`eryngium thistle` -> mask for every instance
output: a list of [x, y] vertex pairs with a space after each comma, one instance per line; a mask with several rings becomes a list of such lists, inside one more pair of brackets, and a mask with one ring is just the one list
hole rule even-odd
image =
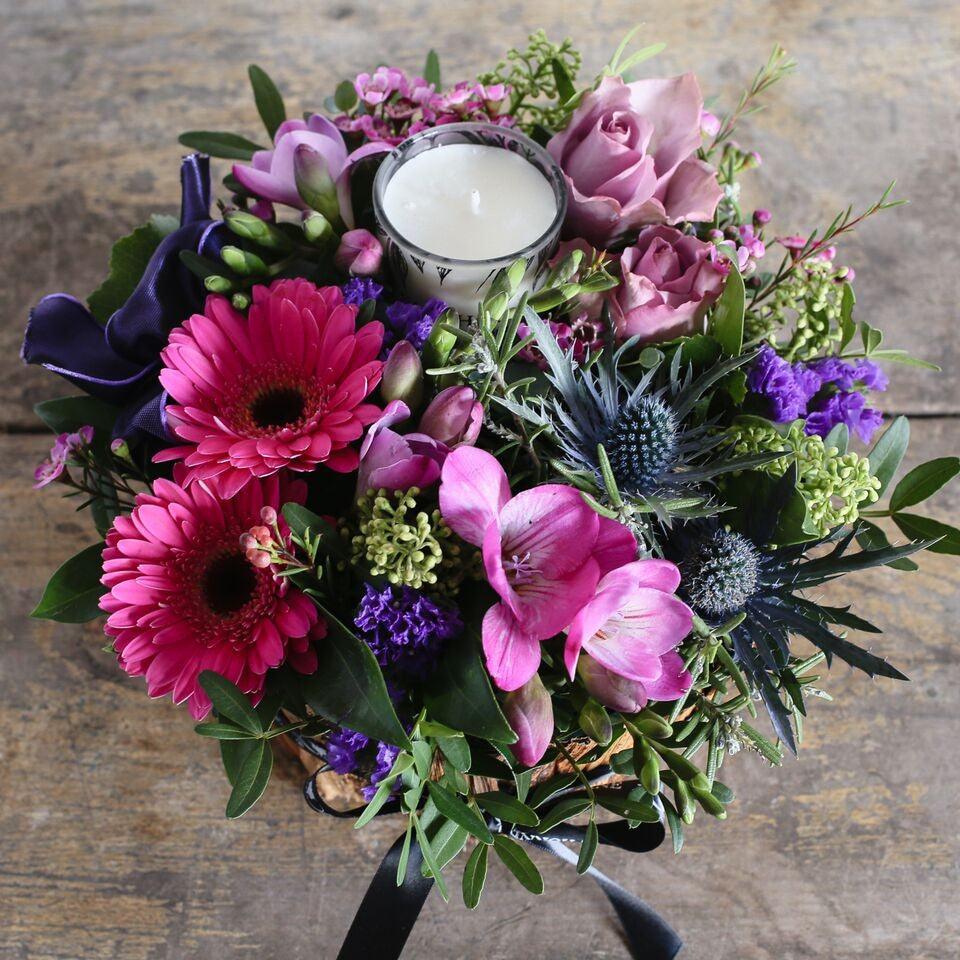
[[760, 552], [748, 539], [739, 534], [718, 528], [708, 532], [692, 544], [688, 553], [679, 564], [682, 577], [682, 587], [686, 597], [697, 612], [711, 618], [724, 618], [742, 609], [758, 588]]
[[617, 485], [624, 490], [648, 491], [656, 488], [658, 479], [672, 463], [676, 455], [678, 438], [677, 419], [668, 404], [660, 397], [649, 395], [640, 398], [638, 402], [618, 415], [608, 428], [603, 441]]

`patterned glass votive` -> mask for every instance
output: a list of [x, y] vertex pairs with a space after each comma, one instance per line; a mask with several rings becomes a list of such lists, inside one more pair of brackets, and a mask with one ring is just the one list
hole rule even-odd
[[455, 123], [428, 129], [405, 140], [386, 157], [376, 175], [373, 192], [374, 211], [387, 254], [387, 262], [399, 295], [417, 303], [438, 297], [465, 316], [473, 316], [497, 272], [523, 257], [528, 265], [516, 296], [533, 288], [556, 247], [567, 206], [567, 190], [562, 172], [547, 151], [519, 131], [488, 123]]

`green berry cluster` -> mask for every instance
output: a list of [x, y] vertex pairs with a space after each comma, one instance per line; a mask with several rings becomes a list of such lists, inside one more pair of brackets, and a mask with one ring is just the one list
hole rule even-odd
[[357, 531], [351, 538], [352, 562], [367, 565], [372, 576], [385, 576], [391, 584], [444, 592], [455, 590], [463, 578], [460, 546], [436, 509], [429, 511], [418, 509], [417, 498], [421, 491], [415, 487], [402, 492], [370, 491], [358, 501], [357, 512], [359, 519]]
[[782, 476], [794, 461], [797, 466], [797, 486], [809, 506], [809, 518], [821, 536], [825, 536], [838, 525], [852, 523], [858, 518], [861, 505], [877, 501], [880, 481], [871, 475], [869, 460], [852, 452], [842, 453], [834, 446], [827, 447], [821, 437], [804, 434], [802, 421], [795, 421], [784, 436], [774, 426], [752, 421], [733, 425], [732, 430], [735, 438], [734, 451], [738, 454], [752, 454], [785, 450], [784, 455], [764, 465], [761, 469], [774, 476]]

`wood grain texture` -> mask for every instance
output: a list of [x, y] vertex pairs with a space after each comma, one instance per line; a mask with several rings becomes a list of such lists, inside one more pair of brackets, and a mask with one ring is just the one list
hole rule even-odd
[[[83, 296], [102, 279], [110, 242], [153, 210], [177, 206], [178, 130], [208, 127], [258, 131], [243, 68], [255, 59], [279, 80], [292, 110], [317, 104], [339, 78], [384, 58], [415, 69], [431, 44], [442, 52], [447, 75], [470, 75], [535, 26], [580, 38], [589, 67], [601, 65], [615, 37], [642, 14], [648, 37], [670, 43], [653, 70], [697, 70], [706, 89], [729, 103], [778, 39], [801, 61], [802, 72], [775, 91], [768, 111], [748, 121], [739, 139], [759, 149], [765, 162], [746, 186], [748, 203], [773, 207], [784, 233], [811, 227], [851, 201], [867, 205], [894, 175], [913, 204], [870, 223], [844, 250], [858, 272], [859, 315], [886, 329], [889, 341], [945, 364], [942, 377], [899, 369], [886, 408], [936, 414], [960, 413], [955, 322], [957, 173], [958, 13], [948, 0], [724, 3], [520, 2], [301, 3], [230, 0], [221, 3], [0, 0], [0, 225], [0, 348], [8, 359], [0, 384], [0, 426], [19, 432], [33, 425], [29, 406], [61, 389], [49, 377], [15, 364], [25, 309], [46, 292], [63, 289]], [[65, 554], [92, 541], [85, 519], [50, 491], [28, 494], [29, 475], [47, 442], [41, 437], [0, 435], [3, 563], [0, 606], [0, 960], [150, 960], [332, 957], [397, 824], [384, 819], [359, 832], [311, 814], [300, 799], [298, 767], [282, 762], [264, 801], [238, 823], [222, 819], [227, 792], [213, 744], [200, 741], [184, 711], [145, 698], [142, 684], [119, 673], [95, 625], [74, 627], [27, 620], [42, 583]], [[813, 705], [802, 758], [774, 772], [753, 755], [734, 758], [723, 774], [739, 797], [726, 824], [698, 819], [679, 859], [666, 850], [635, 858], [604, 848], [598, 865], [659, 908], [684, 934], [690, 959], [837, 960], [947, 960], [960, 952], [956, 893], [960, 863], [956, 824], [960, 732], [955, 625], [960, 615], [960, 573], [952, 557], [927, 556], [916, 575], [873, 572], [860, 578], [861, 604], [888, 631], [872, 644], [910, 674], [913, 683], [872, 682], [839, 666], [824, 683], [838, 702]], [[404, 956], [567, 959], [625, 957], [611, 912], [594, 884], [543, 860], [548, 895], [534, 900], [494, 866], [480, 913], [431, 897]], [[960, 448], [960, 419], [917, 421], [912, 461]], [[956, 519], [960, 497], [954, 492], [936, 502], [935, 515]], [[829, 594], [843, 602], [843, 583]]]
[[[514, 2], [506, 0], [395, 3], [228, 0], [216, 6], [175, 0], [128, 3], [105, 0], [0, 0], [0, 155], [5, 157], [0, 202], [5, 241], [0, 247], [0, 351], [15, 358], [27, 309], [45, 293], [62, 290], [85, 297], [103, 278], [111, 241], [155, 210], [175, 211], [178, 201], [178, 132], [184, 129], [233, 129], [261, 136], [245, 76], [245, 64], [256, 59], [278, 79], [293, 113], [316, 108], [342, 77], [386, 59], [417, 70], [431, 44], [441, 51], [447, 77], [471, 76], [541, 23], [553, 36], [575, 35], [591, 71], [603, 64], [623, 31], [642, 15], [646, 39], [667, 41], [669, 49], [645, 69], [665, 74], [695, 69], [706, 94], [729, 106], [778, 40], [800, 60], [801, 71], [771, 92], [766, 111], [746, 121], [737, 139], [758, 149], [765, 163], [743, 182], [746, 202], [773, 208], [780, 233], [807, 232], [850, 203], [863, 209], [897, 176], [897, 195], [911, 199], [911, 206], [883, 214], [843, 246], [843, 258], [857, 269], [860, 316], [887, 330], [889, 342], [941, 362], [952, 375], [938, 379], [918, 370], [900, 370], [885, 404], [890, 411], [960, 412], [955, 268], [960, 248], [951, 214], [960, 206], [958, 12], [952, 0], [887, 0], [684, 2]], [[12, 366], [0, 385], [0, 423], [28, 425], [30, 405], [51, 389], [42, 372]]]

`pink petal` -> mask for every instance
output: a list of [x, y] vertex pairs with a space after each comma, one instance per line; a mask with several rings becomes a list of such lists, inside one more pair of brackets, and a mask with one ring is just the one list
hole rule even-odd
[[490, 453], [471, 447], [460, 447], [448, 456], [443, 466], [439, 496], [441, 514], [450, 528], [462, 538], [475, 546], [482, 546], [486, 530], [494, 523], [510, 497], [509, 483], [502, 467]]
[[518, 739], [510, 748], [517, 760], [529, 767], [536, 765], [544, 755], [553, 736], [554, 720], [551, 697], [536, 672], [522, 687], [508, 694], [504, 701], [504, 712]]
[[677, 652], [668, 652], [661, 657], [662, 672], [656, 680], [643, 680], [644, 689], [649, 699], [657, 701], [669, 701], [676, 700], [690, 689], [693, 679], [690, 673], [683, 669], [683, 660]]
[[598, 536], [593, 551], [593, 556], [600, 568], [601, 576], [636, 559], [637, 551], [637, 543], [634, 534], [624, 525], [605, 517], [598, 516]]
[[540, 662], [540, 643], [524, 632], [508, 608], [502, 604], [496, 604], [488, 610], [482, 623], [482, 641], [488, 671], [499, 688], [508, 691], [518, 689], [535, 674]]

